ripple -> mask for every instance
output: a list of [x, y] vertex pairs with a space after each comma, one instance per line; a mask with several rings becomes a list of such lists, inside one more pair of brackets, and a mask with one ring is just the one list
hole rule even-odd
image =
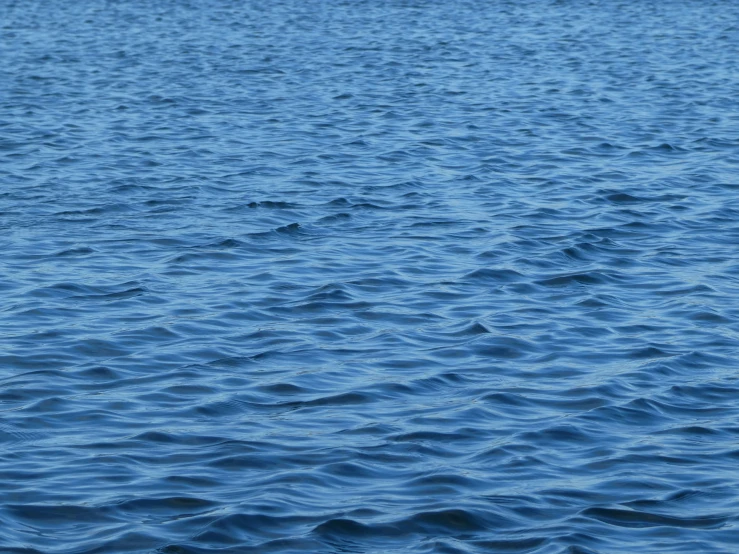
[[0, 222], [4, 277], [0, 285], [0, 494], [0, 551], [21, 554], [307, 552], [602, 554], [620, 552], [736, 552], [738, 310], [736, 165], [737, 5], [731, 2], [597, 3], [539, 1], [327, 2], [204, 0], [200, 3], [30, 2], [4, 4], [0, 23], [7, 45], [0, 83]]

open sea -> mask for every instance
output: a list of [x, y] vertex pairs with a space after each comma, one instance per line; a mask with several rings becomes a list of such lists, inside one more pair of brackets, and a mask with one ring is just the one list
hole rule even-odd
[[739, 2], [730, 0], [0, 0], [0, 554], [633, 554], [736, 554], [739, 550]]

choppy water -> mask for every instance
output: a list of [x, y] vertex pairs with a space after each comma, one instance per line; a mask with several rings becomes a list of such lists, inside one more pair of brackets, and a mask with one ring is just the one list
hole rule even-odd
[[350, 1], [0, 0], [0, 311], [0, 551], [10, 553], [529, 553], [534, 554], [735, 553], [739, 546], [739, 3], [728, 1]]

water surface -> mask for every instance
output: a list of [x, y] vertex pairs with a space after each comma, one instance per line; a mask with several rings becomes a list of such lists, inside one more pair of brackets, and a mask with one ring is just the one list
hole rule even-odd
[[440, 553], [616, 554], [733, 553], [739, 549], [739, 277], [739, 4], [732, 2], [398, 0], [0, 1], [0, 550], [13, 554]]

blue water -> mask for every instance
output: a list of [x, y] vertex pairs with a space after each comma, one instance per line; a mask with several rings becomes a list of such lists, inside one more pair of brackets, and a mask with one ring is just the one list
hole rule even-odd
[[626, 554], [737, 553], [739, 545], [739, 3], [733, 1], [277, 0], [0, 0], [0, 552], [17, 554], [434, 553]]

